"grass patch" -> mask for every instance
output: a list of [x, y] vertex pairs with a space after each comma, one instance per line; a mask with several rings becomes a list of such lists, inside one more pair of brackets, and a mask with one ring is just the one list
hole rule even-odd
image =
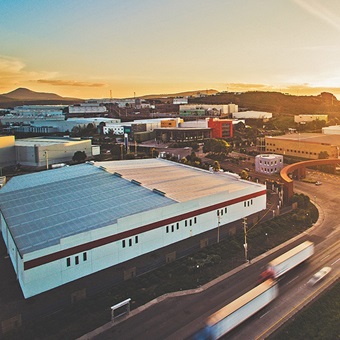
[[293, 321], [282, 327], [267, 339], [272, 340], [285, 340], [289, 339], [300, 340], [311, 339], [316, 340], [339, 339], [340, 333], [340, 283], [339, 281], [319, 299], [301, 311], [293, 320]]

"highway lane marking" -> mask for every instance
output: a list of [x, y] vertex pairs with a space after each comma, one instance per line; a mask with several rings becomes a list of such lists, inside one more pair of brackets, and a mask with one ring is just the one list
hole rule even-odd
[[260, 319], [270, 312], [271, 311], [267, 311], [266, 313], [261, 316], [260, 315]]
[[321, 261], [322, 261], [331, 255], [328, 255], [324, 257]]
[[331, 266], [332, 266], [337, 263], [340, 259], [339, 257], [338, 259], [331, 264]]
[[298, 278], [300, 276], [297, 276], [291, 280], [286, 284], [288, 285], [289, 284]]

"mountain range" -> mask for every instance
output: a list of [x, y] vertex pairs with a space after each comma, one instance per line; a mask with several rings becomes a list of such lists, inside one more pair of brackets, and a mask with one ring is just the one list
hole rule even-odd
[[[232, 103], [236, 104], [242, 109], [270, 112], [274, 114], [286, 114], [290, 115], [303, 114], [340, 114], [340, 103], [334, 95], [330, 93], [324, 92], [316, 96], [298, 96], [276, 92], [254, 91], [236, 93], [232, 92], [220, 92], [211, 89], [207, 90], [200, 90], [182, 92], [171, 94], [146, 95], [140, 98], [158, 100], [169, 102], [170, 98], [186, 96], [193, 96], [189, 100], [189, 104], [225, 104]], [[10, 108], [21, 105], [53, 105], [60, 104], [69, 105], [84, 102], [84, 99], [63, 97], [53, 93], [35, 92], [25, 88], [20, 88], [0, 95], [0, 108]], [[203, 98], [198, 95], [205, 95]]]
[[37, 92], [30, 90], [26, 88], [19, 88], [7, 93], [0, 94], [0, 108], [12, 108], [19, 105], [33, 105], [64, 104], [69, 105], [75, 103], [83, 102], [85, 100], [77, 98], [63, 97], [53, 93]]

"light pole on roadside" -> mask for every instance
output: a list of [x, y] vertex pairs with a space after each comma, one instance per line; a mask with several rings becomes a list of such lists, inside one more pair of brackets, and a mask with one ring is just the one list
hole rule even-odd
[[244, 236], [244, 245], [245, 257], [245, 261], [248, 262], [249, 262], [248, 259], [248, 253], [247, 236], [247, 219], [245, 216], [243, 219]]
[[218, 226], [217, 231], [217, 243], [219, 243], [220, 239], [220, 213], [218, 209], [217, 211]]

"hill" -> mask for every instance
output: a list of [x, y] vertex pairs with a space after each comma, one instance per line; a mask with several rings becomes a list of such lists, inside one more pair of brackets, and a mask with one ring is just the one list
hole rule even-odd
[[83, 102], [84, 100], [76, 98], [63, 97], [53, 93], [37, 92], [30, 90], [26, 88], [19, 88], [7, 93], [5, 93], [0, 95], [0, 108], [7, 108], [16, 106], [21, 105], [51, 105], [64, 104], [69, 105], [75, 103]]
[[218, 93], [218, 91], [213, 89], [206, 89], [208, 90], [204, 90], [188, 91], [170, 94], [156, 94], [146, 95], [139, 98], [148, 99], [154, 99], [169, 98], [193, 96], [194, 97], [201, 95], [214, 95]]
[[189, 103], [196, 104], [220, 104], [233, 103], [238, 105], [242, 109], [262, 111], [270, 112], [277, 115], [283, 114], [287, 115], [306, 114], [322, 114], [340, 113], [340, 103], [333, 94], [324, 92], [316, 96], [297, 96], [275, 92], [267, 92], [253, 91], [251, 92], [238, 93], [228, 92], [222, 92], [215, 95], [202, 98], [193, 98], [189, 100]]

